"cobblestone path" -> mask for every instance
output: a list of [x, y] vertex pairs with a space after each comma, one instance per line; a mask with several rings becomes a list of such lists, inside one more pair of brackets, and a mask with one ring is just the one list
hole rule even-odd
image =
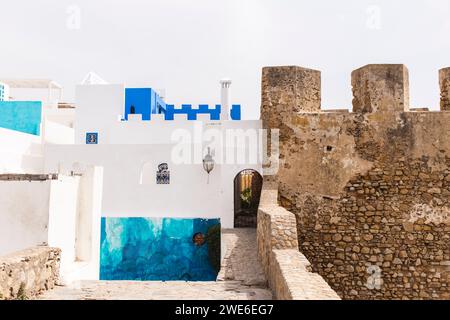
[[224, 229], [222, 240], [225, 244], [221, 247], [224, 251], [221, 271], [216, 282], [195, 282], [173, 281], [166, 282], [150, 281], [143, 282], [137, 281], [83, 281], [74, 283], [69, 286], [60, 286], [41, 295], [38, 299], [61, 300], [105, 300], [110, 299], [163, 300], [167, 299], [182, 300], [208, 300], [212, 299], [235, 300], [251, 300], [272, 299], [272, 294], [266, 287], [266, 283], [261, 266], [257, 258], [256, 229]]

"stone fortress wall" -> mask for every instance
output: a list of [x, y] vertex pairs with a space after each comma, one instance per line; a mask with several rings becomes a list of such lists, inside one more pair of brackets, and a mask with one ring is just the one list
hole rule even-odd
[[270, 178], [266, 178], [263, 187], [257, 218], [257, 232], [258, 256], [263, 267], [269, 287], [272, 291], [274, 298], [280, 300], [339, 300], [339, 296], [330, 287], [321, 276], [316, 273], [312, 272], [311, 264], [299, 250], [295, 215], [278, 205], [277, 200], [278, 192], [276, 182], [270, 180]]
[[353, 94], [353, 111], [321, 111], [321, 75], [319, 71], [297, 67], [268, 67], [263, 69], [261, 118], [264, 128], [280, 128], [280, 170], [273, 179], [277, 180], [280, 205], [295, 214], [300, 250], [311, 263], [313, 271], [319, 273], [343, 299], [450, 299], [450, 138], [450, 68], [440, 70], [441, 112], [435, 112], [410, 109], [408, 71], [404, 65], [369, 65], [353, 71], [351, 79]]

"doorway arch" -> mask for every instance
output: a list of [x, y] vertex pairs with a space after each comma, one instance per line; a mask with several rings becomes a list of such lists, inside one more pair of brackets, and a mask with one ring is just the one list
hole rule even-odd
[[234, 179], [234, 228], [256, 228], [257, 222], [257, 213], [260, 200], [263, 178], [256, 170], [250, 169], [246, 169], [239, 172]]

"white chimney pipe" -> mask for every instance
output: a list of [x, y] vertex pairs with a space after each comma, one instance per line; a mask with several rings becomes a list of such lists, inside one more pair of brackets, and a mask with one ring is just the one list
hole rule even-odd
[[230, 114], [230, 96], [229, 91], [232, 81], [229, 79], [222, 79], [221, 81], [220, 79], [221, 89], [221, 104], [222, 108], [220, 118], [220, 120], [229, 120]]

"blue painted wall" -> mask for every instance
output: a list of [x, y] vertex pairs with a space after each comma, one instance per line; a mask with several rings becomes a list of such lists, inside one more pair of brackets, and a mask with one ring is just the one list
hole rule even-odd
[[241, 120], [241, 106], [239, 105], [232, 105], [232, 107], [230, 111], [230, 118], [233, 120]]
[[153, 89], [149, 88], [125, 88], [125, 120], [128, 120], [128, 115], [130, 114], [131, 106], [134, 106], [135, 110], [135, 114], [142, 114], [142, 120], [151, 120], [151, 114], [164, 113], [166, 108], [166, 104], [161, 98]]
[[[198, 281], [212, 281], [216, 280], [220, 265], [220, 219], [187, 219], [165, 218], [123, 218], [103, 217], [101, 223], [100, 280], [175, 280]], [[194, 244], [193, 235], [200, 232], [206, 236], [206, 242], [200, 246]]]
[[[166, 104], [154, 90], [150, 88], [125, 88], [125, 120], [128, 120], [128, 115], [130, 114], [131, 106], [134, 106], [135, 114], [142, 114], [142, 120], [151, 120], [151, 114], [165, 114], [165, 120], [173, 121], [176, 114], [181, 114], [186, 115], [186, 120], [197, 120], [198, 115], [209, 115], [211, 120], [220, 120], [220, 115], [222, 111], [221, 105], [216, 105], [211, 108], [206, 104], [200, 104], [197, 108], [193, 108], [191, 104], [183, 104], [181, 108], [177, 108], [173, 105]], [[230, 112], [230, 120], [241, 120], [241, 105], [232, 105]]]
[[35, 101], [0, 101], [0, 127], [35, 135], [40, 135], [40, 129], [42, 109], [42, 103]]

